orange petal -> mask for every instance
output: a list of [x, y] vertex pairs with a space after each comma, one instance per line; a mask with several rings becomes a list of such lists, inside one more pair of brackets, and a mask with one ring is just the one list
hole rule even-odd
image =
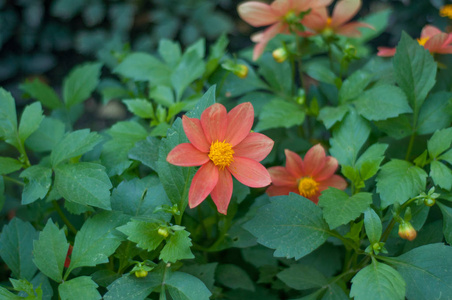
[[233, 148], [235, 156], [246, 157], [255, 160], [259, 162], [263, 160], [271, 151], [274, 145], [274, 141], [261, 133], [251, 132], [245, 139]]
[[272, 185], [271, 186], [267, 188], [266, 192], [270, 197], [277, 196], [285, 195], [289, 195], [290, 192], [294, 193], [299, 194], [298, 191], [297, 187], [280, 186], [276, 186]]
[[181, 166], [199, 166], [204, 164], [209, 161], [208, 154], [200, 151], [191, 144], [189, 143], [183, 143], [178, 145], [173, 149], [170, 152], [167, 157], [167, 162], [168, 162], [174, 165]]
[[234, 162], [227, 168], [236, 179], [245, 185], [256, 188], [261, 187], [265, 187], [271, 183], [271, 179], [270, 175], [264, 166], [254, 160], [244, 157], [240, 157], [234, 156]]
[[253, 60], [257, 60], [262, 54], [268, 42], [279, 33], [286, 33], [288, 30], [288, 25], [280, 22], [273, 25], [266, 29], [263, 33], [260, 33], [252, 39], [255, 41], [259, 41], [258, 42], [255, 47], [253, 53]]
[[308, 0], [295, 0], [297, 1], [293, 1], [292, 7], [296, 12], [300, 12], [308, 10], [309, 8], [314, 9], [321, 8], [321, 7], [325, 8], [332, 3], [332, 0], [314, 0], [316, 1]]
[[322, 144], [317, 144], [309, 149], [304, 158], [303, 164], [304, 162], [303, 169], [305, 173], [305, 174], [313, 176], [319, 172], [324, 166], [326, 157], [324, 148], [320, 145]]
[[233, 147], [238, 144], [249, 134], [253, 124], [254, 120], [254, 110], [252, 104], [248, 101], [237, 106], [230, 111], [227, 116], [227, 129], [225, 137], [226, 142], [230, 143]]
[[193, 145], [195, 147], [199, 150], [203, 152], [209, 152], [210, 148], [210, 144], [208, 143], [203, 130], [200, 120], [195, 118], [190, 118], [184, 115], [182, 118], [183, 127], [186, 135], [189, 140]]
[[224, 139], [227, 127], [227, 115], [226, 108], [222, 104], [216, 103], [205, 109], [201, 116], [201, 122], [204, 133], [208, 143], [210, 144], [213, 142], [220, 141], [221, 143]]
[[226, 215], [228, 206], [230, 202], [233, 190], [233, 184], [232, 177], [229, 171], [227, 169], [223, 170], [219, 170], [219, 174], [218, 181], [215, 187], [210, 194], [213, 200], [217, 207], [218, 212]]
[[427, 26], [424, 26], [421, 32], [421, 39], [425, 38], [429, 38], [429, 39], [438, 34], [444, 33], [441, 30], [434, 26], [430, 25], [425, 25]]
[[286, 163], [286, 168], [290, 174], [291, 173], [295, 178], [300, 178], [306, 176], [303, 167], [304, 164], [300, 156], [294, 152], [291, 151], [287, 149], [285, 149]]
[[358, 22], [350, 22], [336, 29], [335, 31], [337, 34], [349, 37], [353, 37], [354, 38], [359, 37], [362, 35], [361, 31], [357, 30], [359, 29], [357, 28], [364, 27], [375, 30], [376, 29], [372, 26], [366, 23]]
[[331, 26], [334, 28], [338, 27], [352, 19], [358, 12], [361, 6], [361, 0], [341, 0], [336, 3], [336, 4], [333, 11], [332, 17], [332, 21]]
[[303, 18], [302, 23], [304, 26], [317, 32], [319, 32], [326, 28], [327, 24], [328, 14], [327, 9], [324, 7], [320, 7], [320, 8], [313, 10], [307, 15]]
[[440, 52], [442, 48], [447, 45], [447, 42], [450, 36], [446, 33], [440, 33], [428, 39], [424, 46], [424, 48], [429, 50], [432, 53], [438, 53], [439, 50]]
[[288, 172], [286, 168], [280, 166], [277, 166], [273, 167], [269, 167], [268, 171], [271, 177], [272, 183], [273, 185], [278, 186], [286, 186], [297, 187], [297, 179], [293, 175]]
[[322, 169], [319, 170], [314, 176], [314, 180], [318, 182], [325, 180], [333, 175], [336, 171], [338, 167], [338, 162], [336, 158], [329, 156], [328, 155], [325, 159], [325, 163]]
[[190, 188], [189, 193], [189, 205], [191, 209], [199, 205], [212, 191], [216, 185], [218, 181], [218, 169], [212, 162], [208, 162], [201, 167], [197, 172], [193, 178]]
[[271, 7], [274, 12], [278, 15], [282, 17], [283, 16], [287, 13], [289, 12], [292, 7], [292, 1], [294, 0], [276, 0], [271, 3]]
[[240, 17], [246, 22], [255, 27], [265, 26], [278, 22], [279, 18], [278, 14], [274, 12], [270, 5], [261, 2], [251, 1], [239, 5], [237, 9]]
[[394, 56], [396, 52], [396, 48], [381, 47], [377, 47], [378, 51], [377, 56], [386, 57], [390, 57]]
[[320, 192], [330, 187], [333, 187], [338, 189], [343, 190], [347, 187], [347, 183], [344, 178], [338, 175], [333, 175], [327, 179], [323, 181], [319, 182], [319, 187], [318, 187]]

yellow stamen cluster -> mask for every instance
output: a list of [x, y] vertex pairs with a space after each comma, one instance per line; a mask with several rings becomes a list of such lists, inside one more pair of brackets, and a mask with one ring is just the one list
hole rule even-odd
[[445, 6], [441, 7], [440, 12], [439, 11], [440, 16], [445, 17], [449, 17], [447, 18], [452, 19], [452, 4], [447, 4], [449, 5], [443, 5]]
[[425, 37], [423, 38], [417, 39], [418, 43], [422, 46], [424, 46], [429, 39], [429, 37]]
[[318, 191], [318, 189], [319, 183], [315, 181], [312, 177], [304, 177], [299, 180], [298, 187], [299, 192], [301, 196], [308, 198], [314, 196]]
[[330, 27], [332, 23], [332, 18], [330, 17], [327, 18], [326, 27]]
[[219, 143], [218, 139], [216, 142], [212, 142], [208, 156], [215, 165], [219, 167], [220, 170], [222, 170], [226, 167], [230, 165], [234, 160], [233, 156], [234, 152], [232, 148], [231, 144], [228, 143], [224, 141]]

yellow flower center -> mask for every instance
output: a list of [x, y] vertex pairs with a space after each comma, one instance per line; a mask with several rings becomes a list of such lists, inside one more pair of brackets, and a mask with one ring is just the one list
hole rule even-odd
[[319, 183], [315, 181], [312, 177], [304, 177], [299, 180], [298, 187], [299, 193], [304, 197], [308, 198], [314, 196], [318, 191], [318, 189]]
[[332, 18], [330, 17], [327, 18], [326, 27], [330, 27], [332, 22]]
[[219, 143], [218, 139], [216, 142], [212, 142], [208, 156], [215, 165], [219, 167], [220, 170], [222, 170], [226, 167], [230, 165], [234, 160], [233, 156], [234, 152], [232, 148], [231, 144], [228, 143], [224, 141]]
[[296, 22], [298, 18], [297, 14], [293, 11], [292, 10], [290, 11], [284, 15], [283, 20], [284, 18], [284, 21], [290, 24], [294, 23]]
[[441, 7], [440, 12], [440, 16], [444, 17], [448, 17], [448, 18], [452, 19], [452, 4], [447, 4], [449, 5], [443, 5], [445, 6]]
[[429, 37], [425, 37], [423, 38], [417, 39], [418, 43], [422, 46], [424, 46], [429, 39]]

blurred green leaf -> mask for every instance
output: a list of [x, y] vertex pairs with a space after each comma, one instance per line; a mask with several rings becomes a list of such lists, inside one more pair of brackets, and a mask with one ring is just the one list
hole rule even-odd
[[375, 243], [379, 242], [382, 234], [382, 223], [379, 217], [373, 209], [369, 207], [364, 213], [364, 222], [366, 233], [371, 244], [371, 245]]
[[448, 92], [438, 92], [429, 96], [424, 103], [420, 111], [418, 120], [417, 125], [417, 132], [419, 135], [432, 133], [435, 131], [449, 126], [452, 120], [452, 93]]
[[44, 118], [42, 108], [40, 102], [36, 102], [32, 104], [27, 106], [26, 106], [22, 114], [19, 126], [18, 135], [19, 133], [19, 138], [22, 144], [23, 144], [30, 135], [37, 130], [41, 123]]
[[104, 300], [128, 300], [132, 299], [137, 300], [143, 300], [154, 290], [162, 284], [162, 274], [154, 272], [150, 272], [145, 278], [137, 278], [135, 275], [129, 274], [124, 275], [120, 278], [116, 280], [110, 285], [108, 287], [108, 292], [104, 296]]
[[33, 98], [41, 102], [44, 106], [48, 108], [53, 109], [57, 108], [61, 106], [61, 102], [58, 96], [55, 92], [53, 88], [50, 87], [45, 83], [38, 79], [32, 80], [27, 80], [18, 87]]
[[82, 102], [86, 100], [92, 93], [95, 89], [99, 83], [99, 79], [102, 65], [99, 63], [86, 63], [82, 65], [75, 67], [64, 80], [63, 85], [63, 98], [65, 103], [68, 108], [74, 105]]
[[438, 201], [439, 202], [436, 202], [442, 213], [443, 219], [443, 232], [446, 242], [450, 244], [452, 241], [452, 208]]
[[175, 90], [176, 94], [176, 101], [180, 100], [185, 89], [195, 80], [201, 77], [205, 70], [205, 64], [202, 58], [194, 50], [190, 51], [187, 50], [183, 55], [178, 65], [174, 70], [171, 76], [171, 83]]
[[4, 139], [9, 143], [15, 145], [16, 143], [15, 138], [17, 131], [17, 119], [16, 112], [15, 103], [14, 99], [11, 94], [2, 88], [0, 88], [0, 138]]
[[274, 99], [268, 103], [263, 107], [259, 117], [259, 122], [256, 126], [255, 131], [261, 131], [266, 130], [272, 128], [278, 128], [280, 127], [289, 128], [293, 126], [303, 124], [305, 117], [305, 113], [302, 107], [296, 103], [284, 101], [285, 100]]
[[428, 140], [427, 145], [428, 150], [430, 158], [437, 158], [442, 153], [446, 150], [450, 148], [452, 141], [452, 127], [451, 127], [436, 131], [430, 139]]
[[23, 171], [20, 175], [21, 178], [26, 178], [25, 186], [23, 190], [22, 197], [22, 205], [26, 205], [34, 202], [39, 199], [44, 199], [48, 192], [51, 186], [52, 182], [52, 169], [43, 166], [37, 165], [33, 165]]
[[151, 103], [145, 99], [127, 99], [122, 101], [124, 102], [122, 103], [126, 104], [128, 110], [139, 117], [145, 119], [149, 119], [154, 118], [154, 111], [153, 107]]
[[208, 300], [212, 294], [207, 288], [203, 282], [197, 278], [189, 274], [181, 272], [174, 272], [165, 282], [171, 296], [175, 300]]
[[290, 267], [277, 274], [277, 277], [290, 287], [297, 290], [303, 290], [315, 288], [319, 288], [329, 283], [325, 276], [313, 267], [307, 266], [300, 264], [291, 264]]
[[374, 29], [364, 27], [360, 27], [358, 31], [361, 31], [361, 36], [356, 39], [363, 44], [368, 41], [382, 34], [386, 29], [388, 25], [390, 16], [393, 12], [389, 8], [375, 13], [372, 13], [361, 19], [358, 21], [371, 25]]
[[15, 172], [16, 171], [21, 169], [22, 167], [22, 163], [19, 161], [13, 158], [7, 157], [0, 157], [0, 175], [4, 175]]
[[234, 289], [242, 289], [246, 290], [255, 291], [255, 288], [253, 282], [250, 278], [248, 274], [241, 268], [233, 264], [219, 264], [216, 269], [216, 282], [217, 282], [229, 288]]
[[366, 180], [370, 178], [375, 175], [378, 171], [381, 163], [384, 159], [384, 154], [387, 148], [388, 148], [388, 144], [380, 144], [376, 143], [367, 148], [366, 150], [359, 158], [356, 162], [356, 167], [359, 171], [360, 176], [362, 180]]
[[74, 300], [78, 299], [91, 300], [98, 300], [102, 298], [97, 289], [98, 285], [88, 276], [80, 276], [67, 281], [65, 281], [59, 285], [58, 289], [61, 300]]
[[134, 147], [129, 151], [129, 158], [139, 161], [143, 164], [149, 167], [154, 170], [157, 170], [157, 165], [159, 148], [160, 144], [160, 139], [153, 137], [148, 137], [144, 140], [136, 142]]
[[434, 183], [440, 187], [449, 191], [452, 189], [452, 170], [447, 166], [441, 162], [435, 160], [431, 162], [430, 167], [430, 171], [429, 176], [433, 179]]
[[127, 56], [113, 71], [115, 73], [134, 80], [137, 81], [151, 81], [155, 85], [169, 85], [170, 79], [171, 69], [166, 65], [154, 57], [150, 55], [145, 53], [136, 52]]
[[158, 52], [159, 54], [168, 65], [172, 68], [176, 66], [179, 62], [181, 58], [182, 54], [181, 53], [181, 48], [179, 43], [165, 39], [161, 39], [159, 42], [158, 48]]
[[372, 80], [373, 78], [373, 74], [367, 71], [357, 70], [346, 79], [344, 81], [339, 91], [339, 103], [343, 104], [355, 99], [355, 98], [359, 97]]
[[59, 120], [52, 118], [45, 116], [38, 128], [26, 141], [26, 146], [32, 150], [36, 152], [42, 152], [51, 151], [63, 137], [65, 132], [65, 125]]
[[331, 107], [327, 106], [322, 108], [319, 113], [318, 118], [321, 122], [322, 121], [327, 129], [330, 129], [333, 125], [342, 120], [349, 109], [347, 105], [341, 105], [337, 107]]

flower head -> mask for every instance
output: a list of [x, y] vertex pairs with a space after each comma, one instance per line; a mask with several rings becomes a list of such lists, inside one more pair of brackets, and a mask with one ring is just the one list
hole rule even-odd
[[[426, 25], [422, 30], [420, 38], [416, 41], [431, 53], [448, 54], [452, 54], [452, 33], [446, 33], [431, 25]], [[396, 48], [378, 47], [378, 51], [377, 56], [388, 57], [394, 56], [396, 52]]]
[[286, 167], [277, 166], [269, 168], [269, 172], [272, 180], [272, 184], [267, 190], [267, 194], [270, 196], [287, 195], [291, 192], [299, 194], [317, 204], [320, 196], [321, 192], [329, 187], [334, 187], [342, 190], [346, 188], [347, 184], [344, 178], [334, 174], [338, 167], [338, 162], [335, 157], [326, 156], [324, 148], [319, 143], [308, 150], [303, 160], [299, 155], [289, 150], [285, 149], [286, 161]]
[[310, 29], [300, 34], [306, 36], [318, 34], [324, 34], [329, 35], [336, 34], [351, 37], [359, 37], [362, 33], [357, 29], [360, 27], [366, 27], [371, 29], [375, 29], [372, 26], [366, 23], [358, 22], [354, 22], [346, 23], [349, 21], [357, 14], [361, 6], [361, 0], [339, 0], [335, 6], [331, 18], [329, 15], [326, 7], [320, 7], [314, 10], [301, 21], [303, 25]]
[[272, 25], [262, 32], [251, 37], [252, 41], [257, 43], [254, 49], [253, 56], [253, 60], [257, 60], [263, 52], [265, 47], [269, 41], [279, 33], [289, 33], [290, 24], [296, 22], [300, 13], [308, 10], [326, 6], [330, 4], [333, 0], [276, 0], [269, 5], [261, 2], [252, 1], [241, 4], [238, 7], [238, 13], [242, 19], [254, 27], [258, 27]]
[[220, 213], [226, 214], [231, 197], [233, 188], [232, 175], [240, 182], [251, 187], [264, 187], [271, 183], [270, 175], [263, 165], [259, 164], [270, 152], [275, 142], [261, 133], [250, 132], [254, 119], [254, 110], [252, 104], [248, 102], [237, 106], [228, 113], [223, 105], [215, 104], [207, 108], [202, 114], [200, 120], [183, 116], [183, 127], [188, 139], [192, 143], [182, 143], [175, 147], [167, 156], [167, 161], [172, 164], [180, 166], [201, 166], [193, 178], [189, 192], [189, 204], [190, 208], [196, 207], [210, 194]]
[[448, 4], [441, 7], [439, 12], [440, 16], [445, 17], [449, 17], [447, 18], [452, 19], [452, 4]]
[[410, 222], [403, 221], [399, 226], [399, 228], [398, 233], [401, 238], [404, 239], [411, 241], [415, 239], [417, 235], [417, 233]]

